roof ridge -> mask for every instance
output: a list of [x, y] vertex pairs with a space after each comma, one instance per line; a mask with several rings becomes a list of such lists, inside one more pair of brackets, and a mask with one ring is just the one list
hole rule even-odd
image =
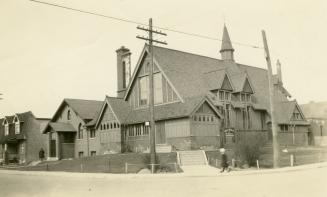
[[235, 62], [237, 64], [235, 65], [249, 67], [259, 69], [266, 71], [267, 71], [267, 69], [254, 66], [244, 64]]
[[183, 53], [191, 55], [194, 55], [203, 57], [216, 60], [220, 61], [224, 61], [223, 60], [216, 58], [211, 57], [204, 55], [194, 53], [190, 52], [183, 51], [176, 49], [169, 48], [160, 46], [154, 46], [154, 48], [160, 48], [169, 50]]
[[[154, 48], [158, 48], [174, 51], [183, 53], [191, 55], [193, 55], [206, 58], [221, 61], [219, 62], [223, 62], [223, 60], [221, 59], [216, 58], [207, 56], [205, 55], [198, 54], [190, 52], [183, 51], [181, 50], [175, 49], [159, 46], [154, 46]], [[236, 62], [234, 63], [238, 66], [252, 67], [250, 68], [260, 69], [264, 71], [267, 71], [267, 69], [258, 67], [245, 64]], [[225, 69], [224, 67], [223, 69]]]
[[227, 68], [220, 68], [220, 69], [208, 71], [207, 72], [203, 72], [203, 74], [207, 74], [219, 71], [223, 71], [227, 72]]
[[98, 100], [84, 99], [80, 99], [68, 98], [64, 98], [64, 100], [72, 100], [85, 101], [97, 101], [102, 102], [104, 101]]
[[116, 97], [106, 95], [106, 98], [110, 98], [117, 99], [124, 100], [124, 98]]

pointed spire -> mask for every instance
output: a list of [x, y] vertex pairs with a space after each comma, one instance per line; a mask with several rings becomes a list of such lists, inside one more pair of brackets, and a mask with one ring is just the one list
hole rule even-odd
[[223, 35], [222, 39], [221, 50], [220, 49], [221, 56], [223, 60], [234, 60], [233, 53], [234, 51], [230, 38], [226, 25], [224, 23]]
[[223, 35], [221, 48], [220, 52], [226, 51], [231, 50], [229, 51], [234, 51], [230, 38], [226, 25], [224, 23]]

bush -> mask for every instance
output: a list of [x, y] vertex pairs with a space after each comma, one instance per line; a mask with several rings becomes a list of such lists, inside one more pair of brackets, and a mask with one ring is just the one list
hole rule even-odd
[[256, 166], [256, 160], [259, 160], [261, 153], [262, 155], [262, 150], [261, 150], [264, 145], [264, 141], [265, 142], [263, 137], [259, 135], [255, 135], [245, 134], [246, 135], [242, 135], [236, 143], [235, 150], [235, 154], [238, 159], [241, 160], [241, 163], [246, 164], [250, 166]]

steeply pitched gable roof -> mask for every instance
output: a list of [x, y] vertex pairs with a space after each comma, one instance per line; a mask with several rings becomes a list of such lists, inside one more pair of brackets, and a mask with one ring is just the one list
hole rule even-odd
[[292, 116], [294, 111], [297, 107], [300, 110], [300, 109], [296, 101], [295, 100], [293, 101], [282, 102], [276, 103], [276, 122], [279, 124], [296, 124], [307, 125], [309, 124], [305, 119], [301, 111], [300, 112], [304, 119], [302, 120], [292, 120]]
[[[216, 70], [206, 73], [203, 74], [204, 81], [207, 83], [208, 87], [209, 90], [224, 89], [230, 90], [233, 91], [233, 85], [232, 85], [230, 80], [228, 74], [225, 69], [220, 69], [222, 70]], [[225, 86], [225, 87], [222, 86], [226, 85]]]
[[[269, 94], [268, 73], [266, 69], [240, 64], [233, 61], [225, 61], [200, 55], [185, 52], [156, 46], [154, 48], [154, 58], [155, 62], [164, 73], [180, 95], [184, 102], [190, 98], [198, 97], [207, 94], [212, 90], [216, 89], [221, 86], [225, 73], [227, 74], [233, 87], [233, 92], [239, 92], [244, 90], [244, 86], [248, 80], [248, 84], [254, 93], [252, 99], [257, 108], [256, 109], [269, 111]], [[275, 94], [275, 100], [279, 102], [285, 102], [289, 100], [281, 93], [277, 91]], [[141, 54], [145, 54], [148, 46], [146, 44]], [[139, 62], [142, 58], [141, 55]]]
[[112, 109], [117, 117], [119, 121], [124, 122], [131, 110], [131, 106], [130, 108], [129, 103], [120, 98], [106, 96], [107, 101], [109, 102]]
[[128, 102], [127, 102], [122, 98], [112, 97], [106, 96], [105, 101], [104, 101], [100, 111], [99, 112], [96, 117], [92, 121], [87, 124], [87, 126], [95, 126], [97, 127], [102, 117], [105, 112], [106, 107], [110, 107], [116, 117], [121, 124], [124, 122], [131, 110], [131, 109]]

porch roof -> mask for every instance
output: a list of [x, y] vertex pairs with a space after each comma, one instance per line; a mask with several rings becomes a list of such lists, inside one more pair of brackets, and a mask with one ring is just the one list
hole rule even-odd
[[26, 135], [22, 133], [18, 134], [10, 134], [6, 136], [4, 136], [1, 138], [0, 139], [0, 144], [9, 143], [16, 143], [20, 140], [26, 140]]
[[54, 122], [50, 122], [49, 125], [54, 131], [59, 132], [76, 132], [75, 128], [69, 123]]

